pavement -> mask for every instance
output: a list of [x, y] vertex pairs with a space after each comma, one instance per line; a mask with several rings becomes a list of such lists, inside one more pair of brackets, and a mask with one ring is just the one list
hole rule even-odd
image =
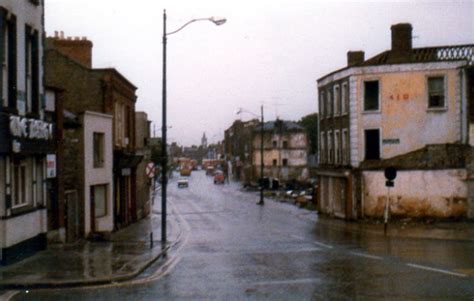
[[[154, 213], [149, 216], [129, 226], [111, 234], [107, 239], [97, 241], [83, 240], [70, 244], [50, 244], [46, 250], [38, 252], [34, 255], [11, 265], [0, 267], [0, 289], [67, 287], [103, 284], [133, 279], [165, 254], [170, 247], [180, 239], [180, 229], [176, 222], [169, 218], [167, 226], [168, 230], [168, 243], [163, 245], [161, 241], [161, 215]], [[151, 244], [150, 233], [153, 232], [153, 245]]]
[[[104, 284], [129, 280], [136, 277], [166, 253], [170, 246], [178, 242], [181, 235], [181, 230], [178, 223], [171, 218], [168, 219], [168, 244], [162, 245], [160, 241], [161, 229], [161, 220], [160, 215], [155, 213], [125, 228], [113, 233], [105, 241], [96, 241], [82, 240], [72, 244], [50, 244], [47, 249], [17, 263], [0, 268], [0, 289], [8, 289], [50, 287], [66, 287]], [[409, 220], [398, 220], [389, 224], [387, 235], [391, 237], [402, 237], [449, 240], [474, 241], [474, 222], [467, 221], [449, 222], [420, 222]], [[308, 218], [315, 219], [315, 226], [319, 224], [345, 231], [358, 232], [362, 234], [384, 235], [383, 223], [376, 221], [351, 222], [327, 217], [310, 214]], [[150, 241], [150, 232], [154, 233], [153, 247]]]

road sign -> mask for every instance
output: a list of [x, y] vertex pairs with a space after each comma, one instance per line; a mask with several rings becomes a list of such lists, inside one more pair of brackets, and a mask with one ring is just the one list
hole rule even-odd
[[384, 172], [386, 179], [392, 181], [396, 178], [397, 174], [397, 170], [393, 167], [387, 167]]
[[153, 162], [151, 162], [147, 164], [146, 169], [146, 174], [149, 178], [153, 178], [155, 175], [155, 166]]

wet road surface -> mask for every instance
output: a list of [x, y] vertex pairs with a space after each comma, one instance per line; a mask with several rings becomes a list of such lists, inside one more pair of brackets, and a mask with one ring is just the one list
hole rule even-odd
[[[363, 234], [332, 226], [330, 222], [319, 223], [316, 213], [288, 204], [267, 200], [264, 206], [257, 206], [258, 193], [241, 191], [239, 184], [214, 185], [212, 179], [201, 172], [194, 172], [189, 180], [189, 188], [177, 189], [175, 177], [169, 184], [169, 216], [179, 220], [184, 234], [181, 241], [169, 254], [167, 260], [154, 267], [142, 279], [129, 283], [121, 283], [100, 287], [36, 290], [16, 294], [12, 300], [241, 300], [325, 300], [330, 299], [353, 300], [407, 299], [457, 299], [474, 300], [474, 246], [473, 242], [404, 238], [388, 238], [373, 234]], [[155, 204], [156, 211], [161, 207], [159, 198]]]

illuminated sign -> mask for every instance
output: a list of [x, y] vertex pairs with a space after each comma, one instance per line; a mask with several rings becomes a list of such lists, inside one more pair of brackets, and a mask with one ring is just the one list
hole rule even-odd
[[16, 116], [10, 116], [10, 121], [9, 126], [11, 135], [15, 137], [22, 138], [32, 139], [49, 140], [53, 139], [53, 124], [45, 122], [45, 121], [27, 118]]

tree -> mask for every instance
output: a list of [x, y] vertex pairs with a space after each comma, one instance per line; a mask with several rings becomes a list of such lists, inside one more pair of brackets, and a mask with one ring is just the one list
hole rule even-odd
[[303, 127], [306, 129], [308, 137], [309, 143], [309, 154], [316, 154], [318, 149], [318, 113], [315, 113], [304, 116], [301, 119], [298, 123]]

